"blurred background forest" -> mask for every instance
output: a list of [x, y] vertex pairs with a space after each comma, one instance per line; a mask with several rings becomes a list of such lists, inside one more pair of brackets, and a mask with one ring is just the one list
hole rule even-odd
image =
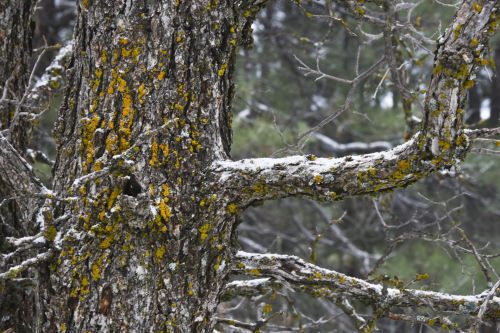
[[[433, 53], [436, 42], [454, 14], [456, 1], [444, 0], [405, 1], [412, 6], [398, 9], [398, 21], [403, 23], [394, 43], [397, 65], [405, 90], [395, 83], [387, 66], [378, 66], [370, 76], [354, 85], [330, 79], [328, 75], [351, 80], [375, 64], [384, 54], [385, 42], [380, 29], [366, 20], [360, 21], [331, 1], [305, 1], [277, 0], [270, 3], [254, 25], [253, 47], [239, 51], [236, 74], [236, 92], [233, 110], [233, 135], [232, 158], [282, 156], [300, 153], [334, 157], [385, 150], [401, 143], [418, 128], [422, 112], [418, 105], [423, 99], [432, 70]], [[465, 161], [457, 168], [442, 171], [408, 188], [385, 194], [345, 199], [334, 204], [323, 205], [304, 199], [289, 199], [272, 202], [247, 210], [239, 229], [239, 248], [251, 252], [293, 254], [326, 268], [383, 283], [389, 286], [418, 288], [460, 294], [480, 293], [487, 288], [488, 280], [497, 282], [500, 270], [500, 194], [499, 141], [485, 140], [475, 145]], [[244, 321], [272, 318], [260, 331], [353, 332], [354, 326], [333, 301], [290, 292], [251, 299], [243, 298], [221, 303], [220, 315]], [[498, 127], [500, 111], [500, 70], [493, 63], [500, 64], [500, 39], [497, 35], [491, 46], [490, 60], [479, 69], [474, 87], [470, 90], [465, 117], [469, 128]], [[36, 38], [34, 47], [59, 43], [63, 45], [71, 39], [75, 16], [75, 2], [67, 0], [41, 0], [37, 12]], [[55, 146], [50, 136], [61, 97], [54, 98], [51, 108], [40, 122], [32, 146], [55, 158]], [[425, 324], [411, 326], [404, 323], [386, 320], [378, 323], [382, 332], [438, 332], [442, 329]], [[51, 183], [50, 165], [35, 163], [36, 170], [45, 183]], [[51, 61], [55, 51], [42, 59], [38, 75]], [[484, 327], [481, 332], [496, 332], [494, 327]], [[483, 261], [477, 260], [474, 251], [483, 255]]]

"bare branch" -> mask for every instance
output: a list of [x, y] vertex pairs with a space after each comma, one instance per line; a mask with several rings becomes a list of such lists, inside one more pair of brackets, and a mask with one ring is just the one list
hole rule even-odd
[[4, 281], [8, 279], [13, 279], [17, 277], [21, 273], [25, 271], [29, 268], [40, 264], [47, 261], [52, 257], [53, 251], [49, 249], [49, 251], [39, 254], [35, 257], [24, 260], [23, 262], [7, 270], [6, 272], [0, 273], [0, 282]]
[[470, 137], [474, 139], [476, 138], [493, 136], [498, 135], [500, 135], [500, 127], [496, 127], [498, 128], [485, 128], [473, 130], [465, 130], [465, 131], [469, 136]]

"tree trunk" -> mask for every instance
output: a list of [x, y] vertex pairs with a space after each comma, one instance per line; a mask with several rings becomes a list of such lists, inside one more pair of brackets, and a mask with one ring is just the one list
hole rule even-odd
[[57, 216], [73, 216], [62, 225], [49, 225], [61, 250], [51, 281], [53, 291], [46, 300], [47, 316], [45, 331], [88, 332], [143, 332], [147, 331], [210, 332], [215, 325], [214, 314], [223, 285], [229, 270], [230, 242], [234, 234], [237, 207], [226, 200], [206, 171], [213, 160], [227, 158], [231, 139], [229, 110], [234, 89], [232, 78], [236, 46], [246, 43], [246, 36], [258, 8], [242, 1], [165, 1], [152, 2], [139, 1], [121, 3], [102, 1], [81, 1], [75, 32], [74, 57], [67, 92], [55, 131], [58, 143], [54, 190], [58, 197], [68, 197], [56, 206]]
[[[9, 143], [24, 155], [28, 142], [31, 126], [25, 119], [19, 118], [14, 123], [14, 116], [18, 107], [16, 103], [22, 99], [22, 94], [27, 88], [31, 55], [32, 51], [31, 43], [32, 33], [32, 18], [36, 1], [29, 1], [8, 0], [0, 2], [0, 100], [0, 131], [9, 138]], [[0, 176], [0, 216], [2, 217], [0, 225], [0, 253], [4, 253], [7, 249], [5, 242], [5, 237], [21, 237], [26, 236], [33, 232], [32, 220], [25, 209], [27, 205], [17, 204], [15, 200], [11, 200], [11, 185], [20, 180], [5, 170], [2, 165]], [[0, 285], [0, 307], [1, 311], [0, 322], [0, 332], [12, 327], [17, 332], [31, 332], [32, 328], [28, 323], [33, 322], [34, 313], [33, 298], [35, 294], [23, 285], [17, 283], [7, 282], [5, 286]], [[0, 269], [5, 264], [0, 260]], [[11, 131], [6, 132], [10, 127]]]
[[0, 129], [4, 130], [10, 127], [14, 127], [9, 136], [12, 143], [19, 151], [23, 151], [26, 147], [28, 142], [30, 130], [28, 122], [22, 119], [13, 124], [13, 120], [17, 105], [14, 101], [21, 101], [23, 92], [27, 89], [29, 74], [29, 70], [32, 51], [32, 42], [33, 24], [32, 19], [34, 12], [36, 1], [26, 0], [28, 1], [8, 0], [0, 3], [0, 55], [0, 86], [1, 92], [0, 96], [5, 96], [9, 102], [0, 103]]

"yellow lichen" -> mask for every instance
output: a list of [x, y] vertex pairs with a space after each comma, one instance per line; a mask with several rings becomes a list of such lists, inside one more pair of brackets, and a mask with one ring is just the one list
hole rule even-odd
[[118, 80], [118, 91], [123, 93], [124, 92], [126, 91], [127, 87], [127, 82], [122, 77], [118, 77], [117, 82]]
[[168, 144], [160, 144], [159, 146], [163, 153], [164, 157], [164, 158], [168, 157], [169, 152], [169, 148]]
[[164, 246], [163, 245], [161, 246], [157, 249], [156, 249], [155, 253], [155, 257], [159, 260], [162, 260], [165, 254], [166, 250]]
[[161, 81], [165, 78], [166, 74], [166, 72], [164, 71], [160, 71], [160, 72], [157, 77], [158, 80]]
[[121, 192], [121, 190], [119, 187], [115, 187], [109, 197], [107, 204], [108, 210], [110, 210], [113, 206], [116, 200], [116, 199]]
[[116, 146], [117, 141], [117, 137], [114, 133], [110, 133], [107, 137], [106, 139], [105, 146], [107, 152], [109, 153], [113, 153]]
[[149, 165], [153, 167], [159, 166], [158, 165], [158, 145], [156, 137], [154, 137], [151, 146], [151, 157], [149, 161]]
[[409, 170], [411, 165], [409, 161], [405, 160], [400, 160], [399, 162], [398, 160], [398, 165], [399, 169], [403, 171], [407, 171]]
[[101, 274], [100, 265], [98, 262], [94, 262], [91, 267], [91, 271], [92, 279], [95, 281], [99, 280], [101, 278]]
[[138, 56], [141, 54], [141, 49], [139, 47], [135, 47], [131, 52], [133, 57], [134, 57], [134, 61], [137, 61]]
[[131, 52], [131, 51], [124, 47], [122, 48], [121, 49], [121, 54], [123, 58], [125, 58], [129, 57], [129, 56]]
[[101, 119], [99, 115], [96, 115], [90, 119], [86, 118], [81, 120], [84, 124], [83, 131], [83, 136], [82, 145], [84, 149], [85, 155], [85, 162], [83, 163], [83, 167], [84, 171], [88, 171], [88, 166], [93, 162], [94, 156], [94, 151], [93, 136], [99, 124]]
[[270, 314], [272, 311], [272, 305], [270, 304], [265, 304], [263, 307], [262, 312], [265, 314]]
[[106, 63], [108, 59], [108, 54], [106, 50], [103, 50], [101, 53], [101, 61], [102, 63]]
[[200, 233], [200, 238], [203, 242], [208, 236], [208, 232], [210, 231], [211, 227], [211, 225], [207, 223], [198, 229]]
[[219, 70], [218, 71], [218, 76], [220, 77], [224, 76], [225, 73], [228, 66], [227, 64], [223, 64]]
[[311, 155], [307, 155], [307, 159], [310, 161], [314, 161], [317, 160], [317, 156], [313, 154], [309, 154]]
[[111, 235], [107, 237], [100, 243], [99, 247], [102, 249], [107, 249], [111, 246], [113, 239], [114, 241], [114, 236], [112, 235]]
[[165, 199], [161, 199], [160, 202], [159, 208], [161, 217], [166, 221], [167, 220], [171, 217], [171, 210], [167, 203]]
[[141, 83], [139, 87], [138, 88], [138, 93], [137, 98], [140, 104], [142, 104], [144, 103], [145, 87], [144, 83]]
[[167, 198], [169, 196], [170, 192], [170, 190], [167, 184], [162, 184], [162, 193], [165, 198]]
[[97, 161], [94, 165], [94, 171], [96, 171], [97, 172], [102, 170], [102, 163], [101, 161]]
[[227, 210], [229, 213], [234, 215], [235, 214], [238, 212], [238, 206], [234, 203], [229, 203], [227, 206]]
[[429, 278], [429, 274], [428, 273], [424, 273], [422, 274], [417, 274], [415, 280], [416, 281], [420, 281], [425, 280]]

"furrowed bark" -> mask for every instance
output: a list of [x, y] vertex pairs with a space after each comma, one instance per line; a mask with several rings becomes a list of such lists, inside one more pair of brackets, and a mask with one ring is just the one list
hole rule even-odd
[[[233, 281], [227, 285], [225, 297], [229, 298], [238, 295], [251, 297], [264, 294], [271, 291], [291, 289], [297, 291], [308, 293], [315, 297], [323, 297], [334, 301], [340, 298], [344, 297], [382, 308], [385, 316], [398, 309], [405, 309], [410, 312], [405, 314], [419, 315], [418, 311], [427, 310], [434, 314], [441, 313], [453, 313], [465, 319], [471, 319], [476, 317], [488, 296], [488, 291], [477, 295], [453, 295], [439, 292], [402, 288], [391, 288], [386, 285], [372, 283], [308, 263], [295, 256], [272, 254], [258, 254], [239, 251], [234, 257], [233, 266], [233, 273], [252, 276], [260, 278], [246, 281]], [[494, 322], [499, 319], [500, 303], [500, 297], [490, 296], [483, 318], [486, 321]], [[433, 326], [432, 322], [426, 324]]]
[[[33, 26], [32, 19], [36, 2], [32, 0], [21, 1], [15, 0], [0, 1], [0, 218], [0, 256], [9, 250], [5, 243], [5, 237], [22, 237], [30, 235], [36, 229], [34, 215], [39, 200], [30, 195], [41, 190], [40, 183], [34, 179], [33, 174], [28, 165], [23, 159], [30, 138], [31, 124], [24, 118], [14, 121], [16, 113], [26, 110], [13, 103], [20, 100], [26, 91], [29, 79], [32, 50], [31, 42]], [[11, 328], [19, 332], [32, 331], [34, 319], [36, 315], [34, 306], [35, 294], [28, 288], [20, 284], [0, 284], [0, 332]], [[5, 272], [11, 265], [0, 264], [0, 273]], [[21, 262], [27, 257], [20, 257]], [[27, 277], [33, 275], [21, 275]]]
[[[29, 76], [29, 70], [32, 51], [32, 46], [31, 41], [32, 37], [33, 23], [32, 19], [34, 12], [36, 1], [32, 0], [25, 1], [7, 0], [0, 3], [0, 55], [0, 82], [1, 96], [13, 100], [20, 100], [27, 87]], [[16, 109], [16, 105], [5, 103], [0, 103], [0, 130], [5, 130], [11, 128], [8, 134], [9, 139], [15, 148], [22, 152], [25, 150], [29, 140], [30, 127], [28, 122], [22, 120], [12, 126], [12, 122]]]
[[69, 215], [71, 220], [58, 227], [54, 245], [62, 250], [53, 267], [51, 295], [46, 299], [45, 331], [91, 332], [211, 332], [216, 321], [214, 315], [229, 267], [237, 210], [225, 197], [218, 184], [207, 171], [214, 160], [228, 158], [231, 140], [230, 107], [234, 89], [232, 77], [237, 46], [250, 43], [251, 23], [263, 2], [237, 1], [163, 1], [153, 2], [81, 1], [75, 30], [74, 53], [65, 100], [55, 130], [58, 142], [54, 189], [57, 196], [77, 196], [80, 200], [74, 204], [59, 202], [55, 216]]
[[425, 101], [425, 116], [421, 130], [405, 143], [385, 152], [331, 159], [319, 158], [312, 156], [296, 156], [278, 159], [255, 158], [236, 161], [216, 161], [213, 166], [214, 173], [219, 175], [228, 191], [240, 190], [233, 200], [239, 202], [242, 207], [257, 201], [300, 195], [327, 201], [338, 200], [346, 196], [375, 193], [409, 185], [437, 170], [450, 167], [463, 159], [470, 145], [470, 139], [463, 129], [463, 117], [466, 92], [473, 84], [473, 69], [483, 62], [485, 47], [496, 26], [498, 5], [496, 1], [464, 1], [458, 11], [450, 27], [439, 41], [435, 57], [433, 73]]

